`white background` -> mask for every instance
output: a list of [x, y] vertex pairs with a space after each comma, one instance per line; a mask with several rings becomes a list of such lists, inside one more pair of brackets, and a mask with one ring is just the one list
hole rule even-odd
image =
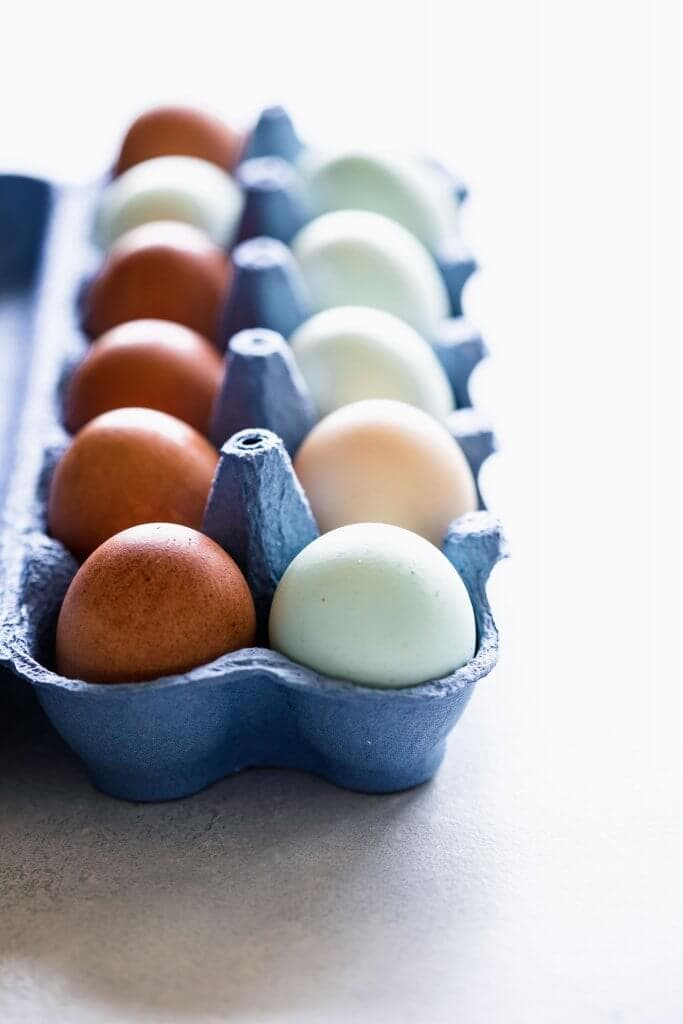
[[[395, 886], [370, 920], [360, 916], [355, 944], [352, 905], [329, 902], [325, 928], [344, 927], [344, 943], [327, 942], [322, 964], [310, 956], [321, 940], [303, 922], [295, 940], [277, 914], [296, 915], [295, 905], [274, 909], [274, 924], [297, 949], [267, 1007], [239, 976], [239, 1021], [256, 1020], [471, 1022], [670, 1024], [683, 1019], [681, 770], [680, 561], [680, 353], [681, 181], [679, 162], [681, 80], [675, 67], [681, 42], [674, 2], [356, 2], [118, 2], [114, 4], [26, 3], [5, 8], [2, 20], [0, 169], [25, 170], [75, 182], [98, 174], [111, 159], [124, 126], [139, 109], [159, 100], [196, 100], [246, 127], [264, 105], [280, 101], [291, 110], [304, 137], [332, 145], [359, 142], [429, 152], [454, 166], [472, 187], [463, 223], [483, 269], [465, 292], [465, 314], [481, 327], [495, 356], [479, 373], [475, 397], [495, 422], [503, 450], [487, 476], [488, 500], [504, 517], [514, 554], [490, 588], [504, 643], [497, 674], [480, 685], [426, 804], [405, 812], [410, 864], [378, 861], [369, 878], [389, 867], [405, 878], [430, 865], [424, 889]], [[13, 934], [35, 938], [0, 945], [0, 1007], [5, 1021], [39, 1019], [46, 1007], [69, 1006], [71, 1020], [193, 1019], [192, 999], [161, 1007], [142, 995], [122, 1010], [106, 986], [84, 992], [78, 970], [50, 972], [30, 948], [42, 929], [25, 924], [19, 899], [9, 898]], [[217, 1007], [198, 1000], [200, 1019], [230, 1019], [231, 987]], [[154, 962], [160, 987], [184, 969], [172, 959]], [[205, 972], [194, 964], [188, 985], [217, 985], [215, 962]], [[346, 803], [352, 827], [362, 836], [363, 811]], [[258, 964], [264, 947], [252, 935], [249, 957]], [[64, 912], [75, 930], [83, 925], [73, 906]], [[318, 871], [314, 847], [302, 871]], [[297, 978], [311, 973], [304, 1000]], [[420, 913], [422, 899], [435, 920]], [[457, 969], [466, 948], [467, 970]]]

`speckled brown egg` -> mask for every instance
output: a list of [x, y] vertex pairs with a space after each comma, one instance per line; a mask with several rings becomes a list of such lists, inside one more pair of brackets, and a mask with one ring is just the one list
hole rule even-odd
[[198, 529], [201, 525], [206, 501], [218, 460], [218, 453], [201, 434], [177, 418], [155, 410], [136, 408], [122, 408], [99, 415], [79, 431], [57, 465], [50, 486], [48, 505], [48, 531], [78, 557], [85, 557], [111, 536], [134, 525], [150, 522], [171, 522]]
[[207, 433], [212, 407], [223, 375], [223, 360], [213, 345], [200, 335], [185, 326], [162, 320], [136, 320], [115, 327], [95, 341], [71, 377], [65, 399], [65, 424], [72, 434], [93, 418], [109, 410], [128, 406], [150, 408], [174, 415], [203, 433]]
[[72, 581], [62, 605], [58, 621], [56, 641], [56, 666], [61, 675], [97, 683], [143, 681], [187, 671], [254, 642], [255, 616], [253, 600], [244, 577], [231, 557], [211, 539], [192, 529], [167, 523], [150, 523], [122, 531], [101, 545], [83, 564]]
[[353, 403], [336, 410], [320, 421], [306, 437], [294, 460], [294, 468], [304, 488], [321, 533], [352, 523], [384, 523], [409, 529], [440, 547], [450, 521], [477, 508], [477, 493], [472, 473], [462, 450], [444, 425], [420, 409], [402, 402], [384, 399], [370, 399]]
[[97, 337], [113, 327], [130, 320], [150, 318], [174, 321], [189, 327], [211, 340], [215, 340], [222, 301], [231, 280], [231, 266], [225, 253], [196, 227], [179, 222], [157, 221], [127, 231], [110, 249], [98, 273], [91, 283], [85, 296], [83, 315], [85, 329], [91, 337]]
[[181, 155], [201, 158], [227, 170], [234, 169], [243, 147], [243, 137], [220, 119], [206, 112], [189, 107], [168, 105], [149, 109], [137, 117], [130, 126], [124, 138], [114, 172], [117, 176], [129, 168], [146, 160], [167, 155]]

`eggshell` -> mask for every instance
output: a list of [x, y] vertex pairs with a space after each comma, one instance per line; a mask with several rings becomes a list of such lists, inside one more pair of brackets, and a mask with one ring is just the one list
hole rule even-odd
[[347, 405], [322, 419], [305, 439], [294, 460], [295, 471], [304, 489], [321, 533], [350, 523], [365, 522], [387, 523], [413, 530], [439, 547], [452, 519], [477, 508], [476, 488], [470, 468], [461, 449], [445, 427], [425, 412], [404, 403], [382, 399], [373, 399]]
[[119, 175], [131, 167], [144, 161], [165, 155], [182, 155], [200, 158], [212, 163], [225, 170], [232, 170], [238, 161], [244, 142], [242, 136], [220, 119], [204, 111], [189, 107], [166, 105], [144, 111], [133, 121], [125, 135], [115, 169], [115, 174]]
[[230, 285], [232, 270], [225, 253], [197, 228], [177, 222], [155, 222], [132, 230], [121, 237], [109, 251], [99, 272], [90, 284], [84, 304], [84, 324], [91, 337], [97, 337], [112, 327], [129, 320], [151, 318], [175, 321], [189, 327], [213, 341], [216, 337], [223, 298]]
[[105, 249], [127, 231], [142, 224], [162, 220], [176, 220], [194, 225], [207, 233], [218, 246], [229, 247], [235, 235], [242, 207], [242, 196], [238, 187], [228, 174], [207, 161], [185, 156], [163, 156], [135, 165], [114, 180], [103, 190], [96, 216], [94, 233], [97, 244]]
[[223, 361], [216, 348], [200, 335], [186, 327], [166, 320], [133, 320], [112, 329], [95, 341], [70, 379], [65, 400], [65, 423], [72, 433], [103, 412], [127, 406], [150, 408], [174, 415], [203, 433], [208, 433], [212, 408], [223, 375]]
[[195, 530], [166, 523], [154, 523], [133, 527], [115, 535], [99, 547], [80, 568], [69, 587], [59, 614], [56, 639], [56, 669], [63, 675], [101, 684], [144, 680], [184, 672], [238, 648], [253, 644], [255, 632], [254, 604], [244, 577], [230, 556], [214, 542]]
[[325, 415], [352, 402], [369, 398], [390, 398], [414, 405], [442, 420], [454, 409], [453, 393], [446, 374], [431, 347], [411, 326], [391, 314], [367, 307], [349, 306], [329, 309], [315, 315], [303, 324], [290, 339], [293, 352], [320, 415]]
[[129, 527], [148, 522], [172, 522], [199, 529], [219, 454], [197, 431], [173, 416], [151, 409], [123, 408], [104, 413], [92, 420], [77, 434], [57, 465], [50, 486], [48, 506], [48, 531], [79, 557], [86, 556], [111, 536]]
[[343, 209], [366, 210], [382, 214], [400, 223], [433, 252], [448, 238], [458, 234], [457, 205], [451, 184], [445, 174], [423, 161], [380, 153], [358, 151], [334, 154], [311, 161], [303, 161], [301, 167], [307, 181], [311, 205], [319, 213]]
[[364, 523], [335, 529], [308, 545], [291, 563], [278, 585], [271, 609], [269, 624], [270, 644], [284, 655], [321, 673], [371, 687], [408, 687], [446, 675], [472, 659], [476, 648], [476, 628], [472, 605], [464, 583], [447, 558], [430, 543], [410, 531], [375, 523]]
[[377, 213], [353, 210], [341, 210], [319, 216], [302, 229], [293, 240], [292, 248], [308, 287], [316, 311], [336, 306], [361, 305], [385, 310], [404, 320], [429, 340], [449, 312], [448, 294], [436, 263], [424, 246], [403, 226]]

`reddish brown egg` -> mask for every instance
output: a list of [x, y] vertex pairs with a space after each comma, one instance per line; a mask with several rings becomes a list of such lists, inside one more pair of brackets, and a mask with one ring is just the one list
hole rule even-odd
[[223, 360], [213, 345], [200, 335], [184, 326], [163, 320], [135, 320], [111, 329], [95, 341], [71, 377], [65, 398], [65, 424], [72, 433], [103, 412], [128, 406], [150, 408], [174, 415], [203, 433], [207, 433], [213, 404], [223, 375]]
[[160, 221], [143, 225], [126, 232], [109, 250], [101, 268], [88, 289], [84, 305], [84, 326], [90, 337], [97, 337], [113, 327], [130, 320], [151, 318], [174, 321], [189, 327], [211, 340], [215, 340], [222, 301], [231, 279], [231, 266], [225, 253], [197, 228], [180, 222]]
[[211, 539], [192, 529], [165, 523], [153, 523], [124, 530], [101, 545], [80, 568], [67, 591], [58, 620], [56, 642], [56, 668], [64, 676], [100, 683], [143, 681], [186, 671], [254, 642], [255, 616], [253, 600], [244, 577], [231, 557]]
[[201, 110], [180, 106], [160, 106], [144, 112], [131, 124], [124, 138], [114, 173], [118, 175], [133, 166], [151, 158], [169, 155], [182, 155], [200, 158], [215, 164], [224, 169], [231, 170], [238, 162], [244, 141], [241, 135], [218, 118]]
[[51, 482], [48, 504], [48, 531], [78, 557], [85, 557], [111, 536], [134, 525], [150, 522], [171, 522], [199, 529], [218, 458], [217, 452], [201, 434], [175, 417], [152, 409], [122, 408], [99, 415], [79, 431], [57, 465]]

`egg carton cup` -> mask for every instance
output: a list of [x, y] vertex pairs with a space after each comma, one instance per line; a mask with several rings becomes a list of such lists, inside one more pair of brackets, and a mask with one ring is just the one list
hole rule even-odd
[[[23, 351], [25, 384], [10, 445], [5, 444], [5, 462], [14, 453], [4, 484], [1, 573], [0, 661], [36, 698], [59, 733], [83, 762], [93, 783], [108, 794], [140, 802], [186, 796], [225, 776], [251, 766], [276, 766], [311, 771], [338, 785], [366, 792], [393, 792], [429, 780], [443, 757], [446, 738], [467, 704], [476, 682], [490, 671], [497, 658], [497, 632], [486, 595], [486, 583], [493, 567], [506, 551], [497, 520], [483, 509], [452, 522], [442, 549], [463, 578], [472, 600], [477, 628], [477, 649], [472, 661], [447, 677], [407, 689], [377, 690], [321, 675], [265, 647], [242, 649], [185, 673], [149, 682], [105, 685], [67, 679], [54, 671], [55, 627], [62, 600], [79, 564], [46, 530], [46, 501], [52, 470], [69, 440], [62, 424], [63, 387], [74, 364], [88, 346], [78, 321], [75, 296], [90, 253], [87, 241], [97, 190], [41, 188], [52, 213], [16, 248], [28, 271], [15, 274], [12, 295], [20, 298], [27, 314], [14, 325], [13, 342]], [[260, 643], [265, 639], [268, 612], [274, 589], [289, 563], [319, 532], [289, 459], [316, 418], [287, 343], [270, 326], [259, 323], [230, 336], [231, 357], [213, 423], [214, 440], [224, 440], [203, 529], [230, 552], [244, 572], [255, 599]], [[273, 239], [259, 242], [236, 293], [250, 298], [249, 312], [260, 320], [268, 310], [282, 316], [293, 293], [288, 280], [289, 249], [284, 264], [262, 256], [282, 244]], [[464, 407], [453, 413], [448, 425], [461, 444], [475, 475], [494, 445], [492, 433], [473, 408]], [[5, 201], [18, 213], [17, 224], [27, 226], [38, 186], [29, 180], [0, 178], [0, 224]], [[455, 389], [467, 387], [453, 370], [470, 364], [459, 359], [457, 340], [445, 365]], [[8, 281], [15, 261], [3, 249], [0, 264]], [[224, 320], [245, 312], [233, 293]], [[275, 310], [278, 281], [287, 285]], [[3, 293], [0, 316], [8, 306]]]

